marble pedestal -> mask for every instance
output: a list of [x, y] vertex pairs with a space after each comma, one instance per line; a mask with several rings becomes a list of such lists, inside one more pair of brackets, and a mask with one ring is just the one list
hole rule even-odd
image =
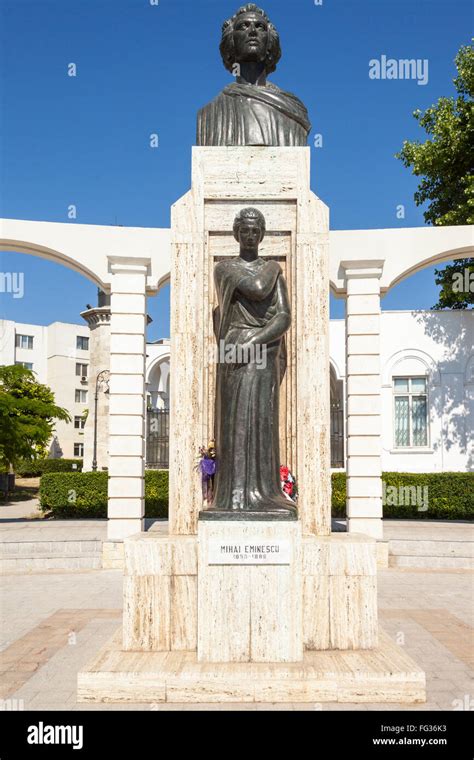
[[220, 521], [199, 521], [198, 536], [199, 575], [198, 580], [198, 634], [197, 657], [199, 662], [300, 662], [303, 658], [303, 649], [301, 553], [301, 523], [297, 521]]
[[[425, 700], [425, 676], [415, 663], [378, 627], [376, 599], [376, 541], [358, 534], [335, 534], [324, 537], [302, 536], [299, 523], [200, 523], [198, 536], [184, 537], [139, 534], [125, 541], [124, 620], [120, 629], [78, 676], [78, 702], [87, 702], [351, 702], [421, 702]], [[233, 555], [263, 554], [253, 549], [261, 539], [265, 547], [280, 546], [283, 562], [251, 564], [222, 560], [223, 547], [240, 547]]]
[[[301, 536], [301, 522], [200, 522], [198, 536], [171, 536], [143, 533], [125, 540], [123, 647], [130, 651], [196, 651], [199, 662], [302, 661], [303, 650], [370, 649], [377, 645], [376, 541], [361, 535], [340, 533], [322, 537]], [[281, 547], [282, 560], [258, 560], [251, 555], [262, 553], [249, 550], [259, 544]], [[220, 547], [239, 547], [241, 551], [231, 552], [227, 558], [217, 554]], [[234, 560], [233, 555], [244, 555], [248, 557]]]

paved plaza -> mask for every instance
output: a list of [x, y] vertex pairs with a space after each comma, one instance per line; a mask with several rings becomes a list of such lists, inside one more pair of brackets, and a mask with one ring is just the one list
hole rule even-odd
[[473, 574], [470, 570], [448, 569], [390, 568], [379, 570], [380, 623], [393, 639], [400, 644], [427, 674], [427, 702], [422, 705], [376, 704], [221, 704], [197, 705], [183, 704], [77, 705], [76, 700], [76, 673], [86, 665], [121, 624], [122, 572], [118, 570], [67, 570], [6, 574], [1, 579], [1, 640], [0, 644], [1, 694], [4, 707], [31, 710], [194, 710], [268, 710], [279, 709], [302, 710], [474, 710], [472, 615], [473, 611]]

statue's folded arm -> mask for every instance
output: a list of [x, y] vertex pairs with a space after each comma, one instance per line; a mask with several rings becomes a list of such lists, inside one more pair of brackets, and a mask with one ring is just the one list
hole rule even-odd
[[251, 274], [247, 275], [240, 280], [237, 287], [240, 293], [251, 300], [263, 300], [270, 295], [275, 285], [277, 279], [281, 273], [281, 266], [276, 262], [271, 261], [266, 263], [259, 271], [258, 274]]

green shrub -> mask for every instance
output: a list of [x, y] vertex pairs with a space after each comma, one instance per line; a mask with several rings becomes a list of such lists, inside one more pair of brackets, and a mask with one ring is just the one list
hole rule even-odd
[[[69, 472], [67, 473], [46, 473], [41, 477], [40, 488], [40, 507], [43, 512], [50, 513], [58, 518], [107, 518], [107, 496], [108, 476], [107, 472], [97, 472], [77, 473]], [[168, 471], [150, 470], [145, 472], [145, 508], [147, 517], [164, 518], [168, 517]]]
[[83, 459], [65, 459], [40, 459], [29, 462], [23, 459], [16, 468], [16, 474], [20, 477], [39, 477], [44, 473], [55, 472], [81, 472], [83, 465]]
[[146, 517], [161, 518], [168, 518], [169, 487], [169, 474], [168, 470], [149, 470], [145, 472], [145, 513]]
[[331, 481], [332, 485], [332, 517], [345, 517], [346, 513], [346, 476], [345, 472], [332, 473]]
[[[474, 520], [474, 473], [447, 472], [441, 473], [409, 473], [387, 472], [382, 474], [384, 486], [384, 497], [383, 514], [385, 518], [463, 520]], [[345, 517], [345, 473], [332, 473], [332, 517]]]
[[64, 472], [62, 473], [46, 473], [41, 477], [40, 486], [40, 507], [43, 512], [52, 514], [58, 518], [105, 518], [107, 514], [107, 483], [108, 477], [106, 472], [90, 472], [84, 473]]
[[[385, 518], [464, 520], [474, 520], [474, 473], [382, 473], [385, 486], [385, 502], [383, 512]], [[40, 487], [40, 509], [61, 518], [107, 518], [107, 472], [86, 473], [72, 472], [49, 472], [42, 475]], [[147, 470], [145, 474], [145, 517], [164, 518], [168, 517], [168, 470]], [[332, 473], [332, 517], [346, 517], [346, 473]], [[426, 493], [423, 489], [427, 487], [427, 510], [419, 511], [417, 504], [409, 503], [402, 504], [400, 494], [404, 494], [403, 501], [407, 501], [405, 494], [411, 495], [409, 491], [399, 490], [421, 487], [417, 494], [423, 499]], [[51, 461], [75, 461], [71, 460], [46, 460]], [[389, 490], [395, 486], [396, 492]]]

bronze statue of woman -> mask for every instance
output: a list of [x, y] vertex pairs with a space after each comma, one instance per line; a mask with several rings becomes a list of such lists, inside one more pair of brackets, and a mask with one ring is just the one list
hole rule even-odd
[[214, 497], [210, 509], [201, 513], [201, 519], [296, 519], [296, 509], [282, 492], [280, 484], [279, 429], [279, 387], [285, 368], [284, 336], [292, 321], [286, 283], [280, 266], [276, 261], [259, 259], [258, 248], [265, 234], [265, 218], [256, 208], [244, 208], [236, 217], [233, 228], [234, 235], [240, 246], [240, 256], [219, 262], [215, 267], [214, 276], [219, 305], [214, 312], [215, 335], [219, 347], [216, 384], [215, 431], [217, 466]]

